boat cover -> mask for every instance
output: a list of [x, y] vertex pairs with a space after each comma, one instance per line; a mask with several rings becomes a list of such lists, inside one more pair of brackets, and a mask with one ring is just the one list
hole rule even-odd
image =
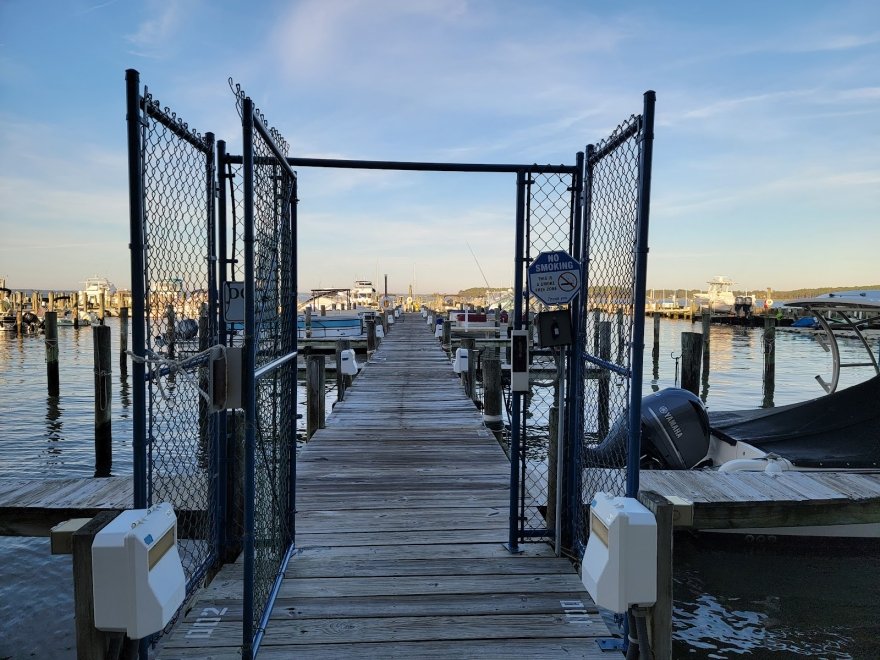
[[712, 432], [721, 439], [731, 442], [742, 441], [769, 453], [774, 453], [789, 460], [796, 466], [803, 467], [842, 469], [851, 468], [880, 468], [880, 376], [876, 376], [866, 382], [811, 400], [795, 404], [767, 409], [709, 412], [709, 421]]

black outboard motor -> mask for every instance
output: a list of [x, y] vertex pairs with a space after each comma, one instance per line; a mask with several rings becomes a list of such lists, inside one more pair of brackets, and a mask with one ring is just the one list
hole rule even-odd
[[175, 333], [178, 338], [186, 340], [194, 339], [198, 333], [198, 322], [192, 319], [182, 319], [175, 324]]
[[[710, 430], [707, 411], [700, 398], [686, 389], [668, 388], [642, 398], [641, 415], [641, 452], [659, 460], [663, 469], [690, 469], [705, 458], [708, 451]], [[621, 416], [612, 425], [602, 442], [589, 450], [591, 464], [601, 467], [622, 468], [626, 461], [627, 427], [625, 416]]]
[[641, 415], [642, 431], [642, 451], [653, 454], [659, 458], [668, 469], [690, 469], [706, 457], [708, 451], [710, 430], [707, 412], [703, 403], [697, 396], [687, 390], [676, 388], [668, 388], [643, 398]]

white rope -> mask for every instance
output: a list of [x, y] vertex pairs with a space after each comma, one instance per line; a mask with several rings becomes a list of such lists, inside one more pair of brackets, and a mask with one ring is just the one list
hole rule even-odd
[[150, 380], [155, 383], [162, 399], [167, 402], [170, 398], [162, 384], [161, 373], [163, 369], [168, 369], [168, 375], [180, 375], [196, 389], [199, 394], [209, 405], [213, 403], [212, 394], [200, 388], [197, 375], [187, 370], [186, 366], [204, 356], [209, 356], [212, 361], [225, 357], [226, 347], [222, 345], [214, 345], [200, 352], [179, 360], [164, 357], [152, 352], [147, 356], [137, 356], [131, 350], [127, 351], [133, 362], [143, 363], [150, 374]]

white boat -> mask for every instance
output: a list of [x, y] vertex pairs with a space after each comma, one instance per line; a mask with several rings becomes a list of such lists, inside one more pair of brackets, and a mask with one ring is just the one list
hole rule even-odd
[[[880, 367], [877, 355], [862, 334], [864, 328], [880, 321], [880, 291], [854, 291], [789, 301], [785, 305], [807, 310], [815, 316], [826, 331], [826, 341], [833, 358], [833, 375], [830, 383], [815, 377], [827, 394], [804, 402], [778, 407], [732, 411], [707, 411], [699, 397], [685, 390], [670, 388], [644, 397], [642, 401], [642, 469], [717, 471], [721, 473], [746, 472], [774, 475], [797, 472], [818, 474], [827, 473], [880, 476]], [[880, 538], [880, 523], [847, 524], [833, 525], [723, 530], [727, 533], [782, 536], [819, 536], [853, 538]], [[626, 441], [623, 424], [615, 424], [603, 440], [593, 448], [595, 462], [606, 468], [620, 468], [614, 457], [623, 455]], [[861, 339], [866, 355], [862, 362], [842, 363], [834, 329], [830, 321], [831, 316]], [[873, 378], [837, 392], [839, 370], [850, 366], [871, 367], [874, 371]]]
[[308, 338], [319, 339], [356, 338], [363, 334], [363, 326], [361, 316], [357, 315], [342, 315], [319, 316], [311, 315], [307, 322], [305, 315], [298, 316], [297, 325], [298, 338], [303, 339]]
[[[737, 300], [732, 288], [734, 284], [733, 280], [724, 276], [714, 276], [708, 283], [708, 291], [693, 294], [693, 299], [696, 306], [701, 310], [705, 309], [713, 312], [732, 312], [736, 309]], [[740, 306], [744, 302], [740, 299]]]
[[[74, 318], [72, 310], [66, 310], [63, 314], [57, 318], [57, 327], [74, 327]], [[79, 311], [78, 315], [77, 324], [78, 327], [83, 327], [91, 325], [96, 319], [94, 313], [87, 313], [83, 311]]]
[[357, 308], [365, 307], [366, 308], [376, 308], [378, 302], [376, 289], [373, 286], [371, 281], [367, 280], [356, 280], [355, 285], [351, 292], [351, 296], [352, 304]]
[[81, 293], [83, 298], [83, 302], [86, 309], [100, 307], [102, 295], [106, 306], [109, 307], [112, 295], [116, 293], [117, 289], [106, 277], [96, 276], [88, 278], [83, 283], [85, 286]]

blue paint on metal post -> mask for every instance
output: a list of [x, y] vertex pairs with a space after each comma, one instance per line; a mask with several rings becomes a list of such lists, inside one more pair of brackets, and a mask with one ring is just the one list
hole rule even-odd
[[[519, 508], [520, 436], [521, 432], [520, 417], [522, 394], [512, 391], [511, 429], [509, 453], [510, 463], [510, 488], [508, 549], [512, 552], [518, 551], [519, 523]], [[525, 189], [526, 181], [525, 172], [520, 169], [517, 174], [515, 259], [514, 302], [514, 311], [513, 328], [523, 330], [523, 297], [524, 291], [523, 272], [526, 265], [525, 251]]]
[[636, 497], [639, 489], [639, 467], [641, 431], [641, 409], [644, 349], [644, 326], [646, 294], [646, 282], [652, 158], [653, 149], [655, 92], [647, 91], [644, 95], [644, 107], [640, 137], [642, 144], [639, 157], [639, 165], [637, 233], [635, 252], [636, 263], [635, 268], [634, 322], [631, 366], [632, 370], [631, 381], [626, 493], [627, 497]]
[[[217, 266], [216, 246], [217, 242], [216, 213], [216, 173], [215, 134], [207, 131], [204, 138], [207, 149], [205, 154], [206, 216], [206, 261], [208, 297], [207, 321], [208, 327], [209, 347], [218, 343], [218, 315]], [[219, 482], [222, 481], [219, 471], [220, 453], [219, 412], [208, 413], [210, 453], [210, 476], [211, 484], [208, 495], [209, 514], [213, 517], [213, 538], [208, 540], [214, 545], [211, 553], [216, 559], [222, 548], [219, 536], [220, 520]], [[209, 360], [207, 369], [213, 370], [213, 365]]]
[[244, 581], [242, 635], [242, 656], [249, 660], [253, 655], [255, 596], [255, 463], [256, 396], [254, 371], [256, 359], [254, 233], [254, 148], [253, 143], [254, 121], [254, 107], [251, 99], [247, 97], [243, 100], [242, 113], [243, 136], [244, 218], [244, 238], [245, 266], [244, 273], [245, 295], [245, 312], [242, 387], [242, 400], [245, 413], [244, 522], [243, 542], [244, 548]]
[[[228, 434], [226, 409], [217, 413], [217, 438], [216, 451], [217, 455], [216, 510], [216, 540], [218, 551], [225, 553], [228, 532], [227, 487], [227, 479], [229, 467], [227, 452]], [[226, 142], [222, 140], [217, 142], [216, 168], [218, 192], [217, 200], [218, 236], [217, 285], [220, 291], [225, 290], [227, 263], [227, 237], [226, 233], [227, 211], [226, 205], [227, 181], [225, 174]], [[224, 347], [227, 342], [226, 324], [221, 310], [218, 309], [218, 343]]]
[[127, 69], [126, 74], [128, 164], [130, 216], [131, 285], [132, 297], [132, 353], [137, 358], [132, 360], [133, 477], [133, 503], [135, 508], [147, 507], [146, 395], [145, 367], [143, 359], [146, 354], [145, 341], [145, 302], [143, 224], [143, 171], [141, 140], [142, 123], [141, 119], [139, 73], [133, 69]]
[[571, 236], [571, 253], [581, 264], [581, 290], [571, 303], [572, 326], [575, 330], [575, 341], [567, 350], [569, 361], [567, 366], [565, 440], [563, 455], [563, 483], [559, 485], [563, 510], [557, 513], [557, 524], [561, 529], [561, 542], [563, 547], [571, 548], [576, 537], [575, 530], [576, 521], [579, 517], [579, 508], [575, 508], [575, 502], [580, 500], [578, 450], [583, 438], [578, 421], [583, 409], [582, 354], [583, 344], [580, 338], [582, 333], [581, 321], [587, 296], [584, 261], [586, 255], [582, 255], [581, 234], [583, 227], [583, 182], [584, 152], [577, 152], [572, 184], [572, 208], [573, 216]]
[[[297, 221], [298, 187], [297, 180], [295, 177], [292, 182], [292, 196], [290, 201], [291, 271], [291, 303], [289, 307], [291, 318], [288, 327], [291, 334], [293, 352], [298, 352], [298, 342], [296, 304], [298, 291], [297, 228]], [[296, 448], [296, 424], [295, 413], [297, 409], [297, 387], [292, 387], [292, 413], [294, 417], [290, 424], [291, 434], [289, 440], [290, 448], [289, 483], [289, 498], [288, 505], [290, 544], [295, 546], [295, 538], [296, 466], [297, 459]], [[296, 366], [293, 365], [293, 380], [296, 381]]]

